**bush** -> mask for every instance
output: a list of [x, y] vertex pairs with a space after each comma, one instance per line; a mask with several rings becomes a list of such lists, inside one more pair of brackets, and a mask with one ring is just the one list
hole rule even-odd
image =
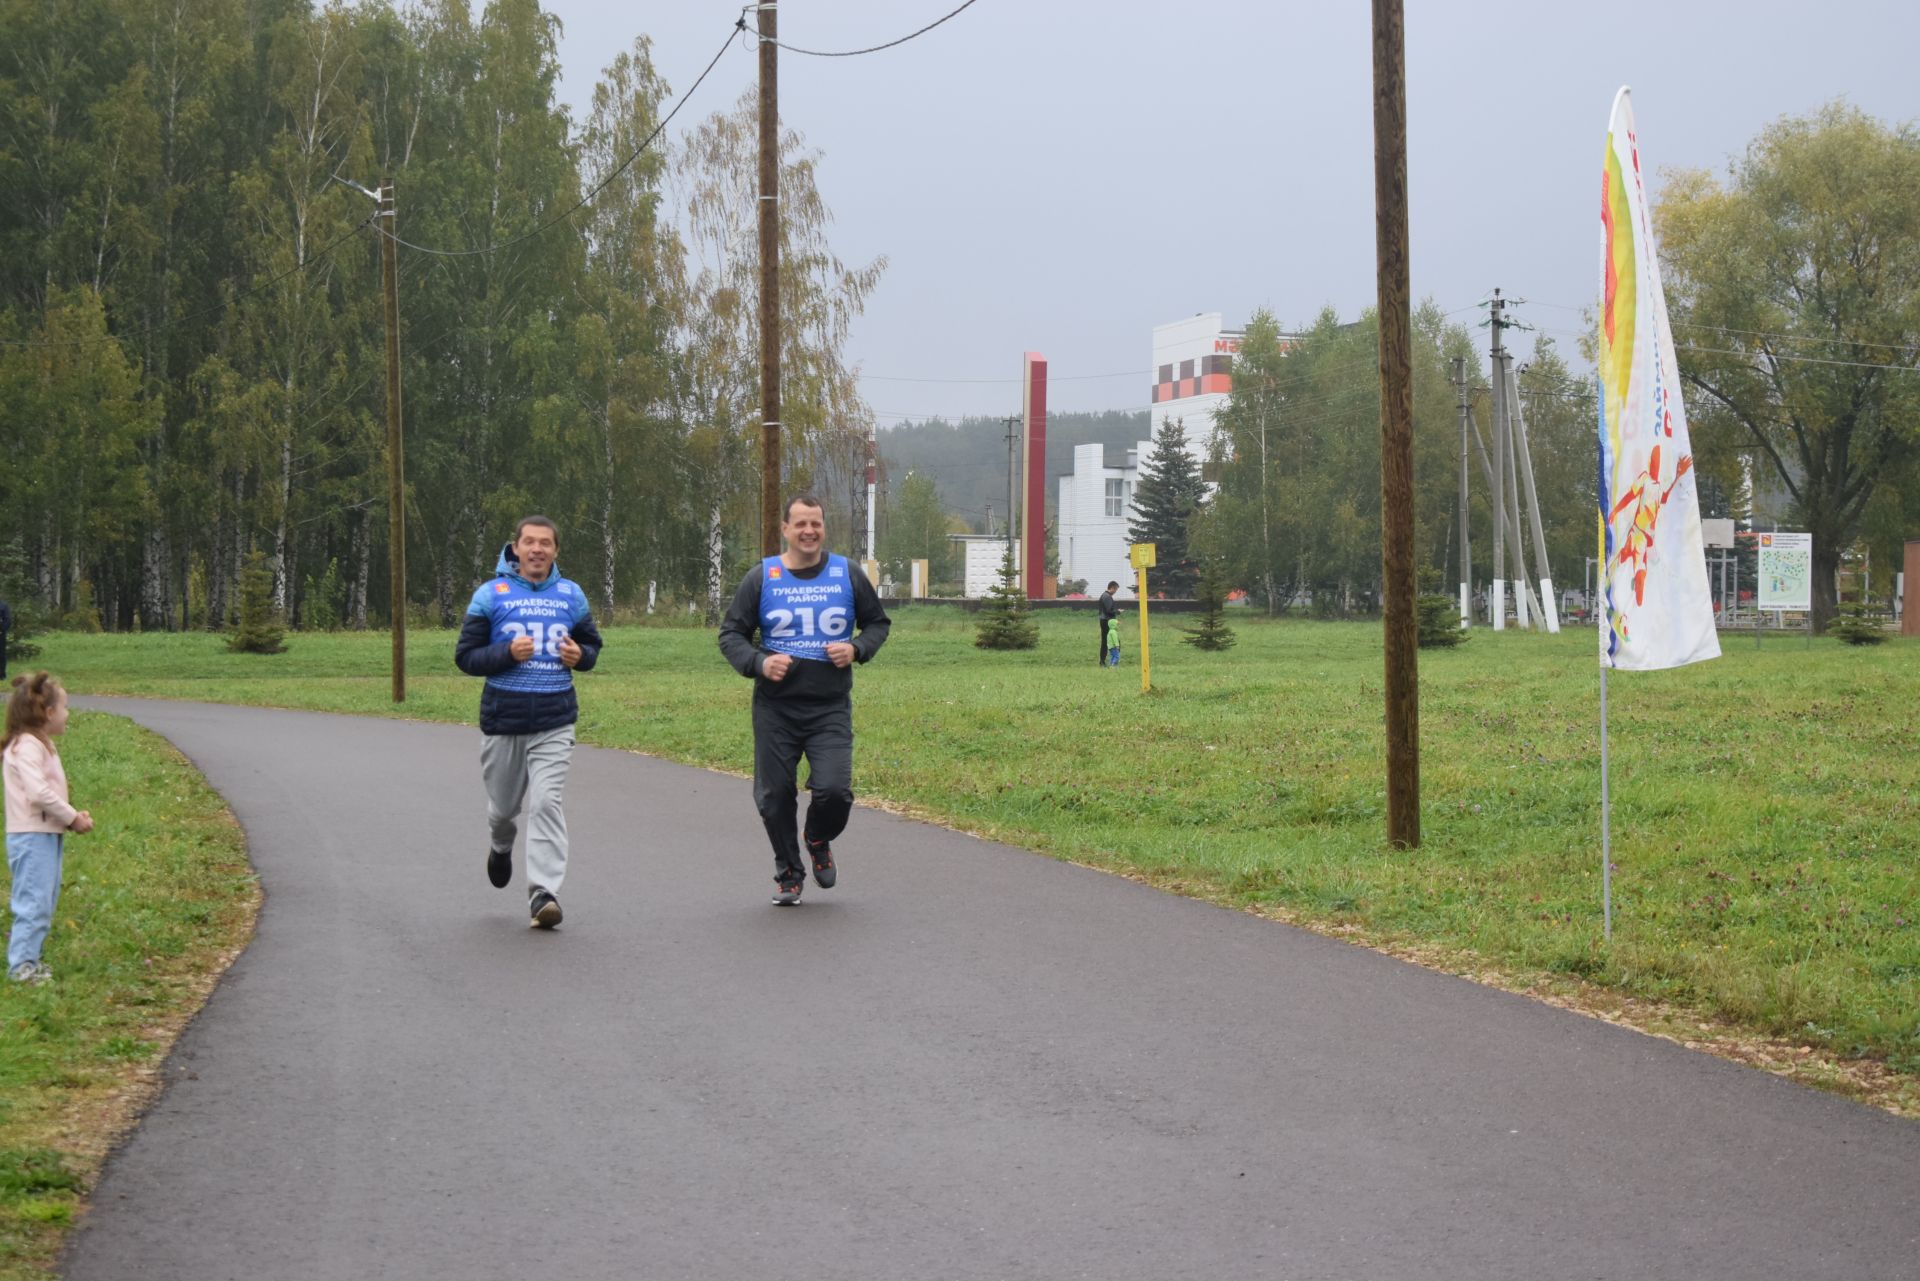
[[345, 588], [341, 576], [337, 559], [330, 558], [324, 573], [316, 579], [313, 575], [307, 575], [304, 606], [304, 625], [306, 630], [334, 632], [340, 629]]
[[1469, 639], [1469, 633], [1460, 626], [1459, 607], [1456, 599], [1442, 594], [1426, 594], [1416, 598], [1418, 637], [1417, 643], [1420, 648], [1452, 647], [1463, 643]]
[[256, 551], [249, 555], [240, 586], [239, 620], [228, 641], [229, 651], [273, 655], [284, 652], [282, 624], [272, 606], [273, 572], [263, 553]]
[[82, 579], [76, 585], [70, 605], [55, 616], [54, 626], [57, 630], [95, 634], [103, 631], [101, 616], [93, 601], [93, 588], [90, 580]]

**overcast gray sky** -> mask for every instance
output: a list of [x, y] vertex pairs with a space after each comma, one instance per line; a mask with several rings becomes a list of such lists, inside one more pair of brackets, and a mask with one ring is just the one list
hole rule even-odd
[[[1262, 305], [1294, 324], [1331, 305], [1349, 319], [1375, 298], [1370, 7], [1361, 0], [1204, 2], [980, 0], [948, 23], [903, 46], [857, 59], [779, 55], [782, 118], [825, 155], [817, 179], [836, 219], [831, 241], [848, 263], [885, 253], [891, 264], [851, 342], [866, 396], [884, 427], [909, 416], [1017, 413], [1021, 353], [1032, 348], [1049, 356], [1054, 410], [1145, 409], [1153, 325], [1208, 310], [1240, 323]], [[1598, 176], [1609, 107], [1619, 85], [1632, 85], [1644, 161], [1654, 168], [1725, 167], [1768, 122], [1843, 97], [1889, 123], [1920, 117], [1920, 7], [1911, 0], [1481, 4], [1409, 0], [1407, 22], [1412, 290], [1450, 310], [1471, 308], [1494, 286], [1531, 302], [1518, 314], [1555, 336], [1571, 359], [1578, 312], [1596, 289]], [[581, 117], [599, 69], [642, 30], [653, 38], [656, 65], [678, 93], [699, 75], [740, 12], [739, 0], [675, 0], [637, 5], [594, 0], [545, 0], [565, 24], [563, 96]], [[856, 49], [899, 37], [955, 7], [960, 0], [781, 0], [780, 39], [812, 49]], [[729, 106], [755, 79], [755, 57], [736, 43], [673, 127]]]

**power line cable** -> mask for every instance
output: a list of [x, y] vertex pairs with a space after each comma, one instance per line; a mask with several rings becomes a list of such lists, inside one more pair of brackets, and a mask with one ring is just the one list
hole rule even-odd
[[[820, 57], [850, 57], [876, 53], [905, 43], [941, 25], [971, 6], [977, 0], [966, 0], [955, 9], [933, 22], [907, 35], [886, 43], [862, 49], [842, 51], [822, 51], [800, 48], [775, 39], [771, 41], [778, 48], [801, 55]], [[756, 6], [743, 6], [742, 14]], [[743, 29], [745, 20], [743, 15], [741, 22]]]
[[[1876, 342], [1848, 337], [1790, 333], [1733, 328], [1683, 320], [1672, 320], [1673, 327], [1740, 336], [1763, 338], [1792, 342], [1816, 342], [1888, 350], [1905, 354], [1920, 354], [1920, 346]], [[1591, 307], [1574, 307], [1570, 305], [1532, 300], [1539, 305], [1584, 315]], [[1577, 331], [1553, 330], [1560, 333], [1573, 333]]]
[[1798, 335], [1729, 328], [1684, 321], [1674, 321], [1675, 327], [1738, 336], [1747, 336], [1793, 342], [1818, 342], [1891, 351], [1908, 355], [1920, 354], [1920, 347], [1875, 342], [1836, 336]]
[[1777, 361], [1785, 361], [1910, 373], [1920, 372], [1920, 366], [1858, 361], [1851, 361], [1769, 352], [1711, 348], [1676, 344], [1676, 350], [1702, 354], [1716, 354]]
[[[1714, 348], [1675, 343], [1675, 351], [1699, 354], [1714, 354], [1782, 362], [1805, 363], [1909, 373], [1920, 372], [1920, 365], [1843, 360], [1769, 351]], [[1585, 332], [1543, 327], [1540, 332], [1583, 338]]]
[[625, 172], [658, 138], [696, 92], [733, 43], [735, 34], [746, 29], [743, 16], [729, 32], [726, 41], [674, 107], [624, 161], [566, 211], [511, 239], [478, 249], [448, 250], [421, 245], [397, 236], [383, 227], [377, 229], [380, 234], [409, 249], [442, 257], [458, 257], [479, 256], [498, 252], [529, 240], [565, 221], [588, 204]]

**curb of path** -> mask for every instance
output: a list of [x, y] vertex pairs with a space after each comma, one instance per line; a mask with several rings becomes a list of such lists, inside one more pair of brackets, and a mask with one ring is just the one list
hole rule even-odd
[[1781, 1077], [1909, 1119], [1920, 1120], [1920, 1079], [1894, 1071], [1879, 1060], [1844, 1058], [1818, 1047], [1745, 1029], [1695, 1009], [1632, 995], [1562, 973], [1505, 969], [1474, 952], [1376, 935], [1361, 926], [1315, 919], [1267, 904], [1237, 904], [1209, 883], [1150, 873], [1121, 864], [1086, 861], [1021, 843], [1015, 834], [964, 827], [911, 805], [864, 795], [857, 804], [967, 836], [1007, 845], [1169, 893], [1282, 924], [1630, 1030]]

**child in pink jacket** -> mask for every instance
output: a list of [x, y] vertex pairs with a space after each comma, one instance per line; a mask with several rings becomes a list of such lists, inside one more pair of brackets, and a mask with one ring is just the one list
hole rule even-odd
[[7, 952], [7, 974], [12, 981], [44, 984], [53, 975], [40, 958], [59, 897], [64, 833], [91, 831], [91, 815], [70, 805], [64, 768], [52, 740], [64, 732], [69, 715], [65, 690], [45, 671], [15, 678], [6, 710], [4, 737], [0, 739], [0, 776], [4, 777], [7, 857], [12, 880], [12, 923]]

